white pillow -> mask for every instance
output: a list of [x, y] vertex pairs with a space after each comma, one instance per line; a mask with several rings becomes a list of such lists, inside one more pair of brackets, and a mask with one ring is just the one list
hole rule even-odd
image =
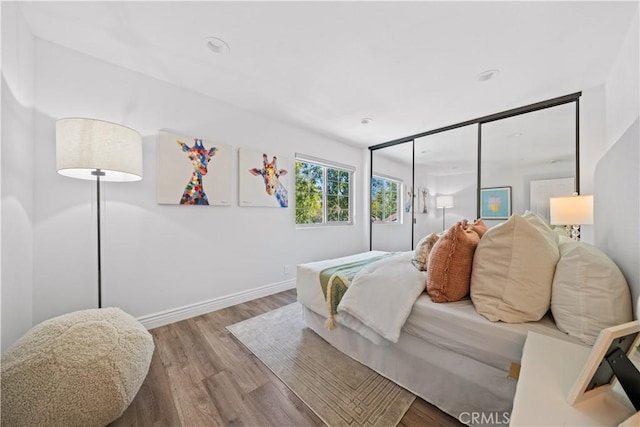
[[470, 288], [471, 298], [477, 311], [491, 321], [502, 321], [510, 323], [517, 323], [540, 320], [550, 308], [551, 288], [556, 264], [559, 258], [558, 237], [540, 218], [532, 214], [522, 216], [514, 214], [506, 222], [493, 227], [487, 231], [479, 243], [474, 256]]
[[553, 282], [551, 306], [552, 313], [559, 329], [592, 345], [602, 329], [624, 323], [633, 320], [630, 291], [627, 282], [616, 264], [603, 252], [590, 244], [574, 241], [560, 244], [560, 259], [557, 265]]

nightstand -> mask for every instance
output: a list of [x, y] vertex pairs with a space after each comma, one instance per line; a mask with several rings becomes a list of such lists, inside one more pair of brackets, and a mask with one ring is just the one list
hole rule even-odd
[[618, 383], [611, 389], [596, 396], [590, 397], [572, 406], [566, 402], [566, 397], [582, 369], [592, 348], [529, 331], [523, 350], [522, 364], [515, 395], [510, 421], [510, 426], [617, 426], [637, 412]]

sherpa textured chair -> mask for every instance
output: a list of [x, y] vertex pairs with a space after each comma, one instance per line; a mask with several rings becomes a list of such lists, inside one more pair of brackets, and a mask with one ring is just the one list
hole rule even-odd
[[147, 375], [154, 349], [153, 338], [137, 320], [118, 308], [104, 308], [79, 311], [57, 317], [36, 325], [21, 338], [1, 358], [1, 408], [2, 426], [103, 426], [118, 418], [132, 401]]

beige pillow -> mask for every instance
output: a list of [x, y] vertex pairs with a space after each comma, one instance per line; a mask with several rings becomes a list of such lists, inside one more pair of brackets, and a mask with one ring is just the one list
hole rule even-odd
[[558, 237], [544, 222], [534, 215], [521, 215], [514, 214], [506, 222], [490, 228], [480, 241], [474, 256], [470, 290], [471, 298], [478, 312], [491, 321], [502, 321], [510, 323], [517, 323], [540, 320], [550, 307], [551, 289], [556, 264], [559, 258]]
[[633, 320], [630, 291], [627, 282], [618, 267], [606, 254], [595, 247], [586, 243], [572, 241], [567, 243], [561, 243], [559, 247], [561, 256], [556, 268], [552, 289], [551, 310], [557, 325], [560, 330], [580, 339], [591, 346], [602, 329], [624, 323]]
[[418, 270], [425, 271], [427, 270], [427, 264], [430, 252], [440, 237], [435, 233], [431, 233], [420, 240], [416, 247], [414, 253], [414, 257], [412, 261]]
[[473, 226], [464, 221], [460, 221], [452, 227], [437, 241], [428, 259], [427, 280], [427, 291], [433, 301], [438, 303], [458, 301], [468, 295], [470, 279], [474, 253], [480, 239]]

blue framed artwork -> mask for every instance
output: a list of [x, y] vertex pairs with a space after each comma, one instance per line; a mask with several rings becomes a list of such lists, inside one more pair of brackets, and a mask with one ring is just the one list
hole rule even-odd
[[480, 190], [480, 217], [483, 219], [508, 219], [511, 214], [511, 186], [506, 187], [484, 188]]

